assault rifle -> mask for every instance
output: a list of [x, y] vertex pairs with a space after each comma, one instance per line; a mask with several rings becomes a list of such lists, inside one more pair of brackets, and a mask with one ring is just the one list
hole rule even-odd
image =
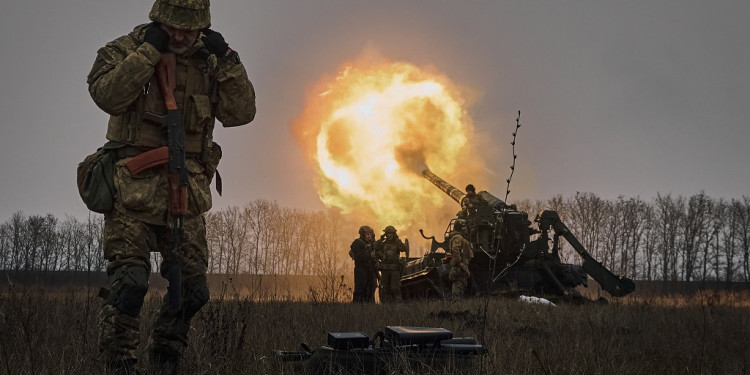
[[[176, 57], [173, 53], [164, 53], [154, 69], [159, 84], [159, 88], [164, 98], [167, 111], [165, 122], [167, 130], [169, 205], [169, 212], [172, 222], [172, 243], [175, 253], [179, 250], [182, 243], [184, 232], [184, 217], [187, 213], [188, 186], [187, 173], [185, 162], [185, 132], [181, 114], [177, 106], [174, 96], [174, 92], [176, 85], [175, 79]], [[175, 254], [171, 254], [164, 259], [162, 266], [162, 275], [169, 281], [168, 292], [168, 299], [170, 311], [175, 313], [181, 309], [181, 263]]]

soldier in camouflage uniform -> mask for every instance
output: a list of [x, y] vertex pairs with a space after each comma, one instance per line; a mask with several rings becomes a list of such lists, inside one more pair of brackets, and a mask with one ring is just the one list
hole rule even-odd
[[476, 193], [475, 187], [471, 184], [468, 184], [465, 189], [466, 194], [461, 201], [462, 213], [464, 216], [463, 218], [467, 220], [471, 220], [476, 212], [477, 206], [487, 201], [484, 198]]
[[401, 276], [403, 269], [403, 265], [400, 259], [400, 253], [407, 252], [406, 246], [397, 235], [397, 230], [392, 226], [387, 226], [384, 230], [384, 235], [376, 242], [375, 249], [375, 256], [381, 278], [381, 282], [379, 295], [381, 303], [396, 302], [401, 301]]
[[465, 189], [466, 194], [460, 203], [462, 208], [458, 215], [458, 218], [466, 221], [467, 228], [466, 233], [469, 239], [474, 239], [476, 235], [476, 225], [478, 224], [476, 221], [477, 211], [479, 206], [488, 204], [488, 202], [480, 195], [476, 193], [475, 187], [471, 184], [468, 184]]
[[465, 224], [463, 220], [459, 219], [454, 224], [453, 229], [450, 234], [450, 252], [451, 256], [450, 263], [451, 268], [448, 279], [452, 281], [452, 286], [451, 290], [454, 298], [463, 298], [470, 274], [469, 265], [474, 255], [471, 244], [464, 236], [465, 229]]
[[[192, 318], [210, 298], [206, 279], [208, 256], [204, 214], [212, 205], [210, 185], [221, 157], [221, 150], [213, 141], [212, 134], [216, 118], [226, 127], [244, 125], [253, 120], [256, 110], [254, 89], [236, 52], [229, 47], [221, 34], [210, 29], [209, 0], [156, 0], [149, 15], [151, 23], [137, 26], [132, 32], [109, 43], [100, 49], [87, 80], [90, 94], [96, 104], [110, 115], [105, 150], [112, 152], [116, 159], [114, 179], [115, 193], [114, 209], [105, 214], [104, 255], [109, 262], [107, 267], [110, 289], [100, 312], [99, 347], [110, 374], [136, 374], [136, 351], [139, 344], [140, 314], [151, 270], [150, 252], [159, 251], [164, 259], [176, 258], [181, 266], [181, 309], [171, 313], [165, 300], [155, 323], [149, 346], [150, 359], [157, 372], [177, 373], [180, 359], [188, 343], [187, 338]], [[188, 211], [184, 218], [182, 244], [177, 250], [172, 247], [172, 221], [168, 211], [167, 165], [157, 165], [134, 175], [125, 165], [133, 157], [166, 144], [163, 122], [158, 121], [166, 112], [165, 101], [153, 72], [163, 53], [174, 52], [177, 58], [174, 95], [185, 126], [185, 167], [188, 172]], [[160, 269], [164, 275], [169, 265], [163, 263]], [[217, 176], [217, 190], [221, 183]]]
[[374, 232], [372, 228], [368, 226], [362, 226], [359, 230], [359, 237], [353, 241], [350, 247], [349, 256], [355, 261], [354, 274], [354, 283], [353, 302], [374, 302], [374, 292], [376, 281], [375, 267], [373, 256]]

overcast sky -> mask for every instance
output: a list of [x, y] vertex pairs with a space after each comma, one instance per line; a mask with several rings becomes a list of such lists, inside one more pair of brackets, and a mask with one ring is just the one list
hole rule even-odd
[[[238, 205], [260, 198], [275, 200], [285, 207], [315, 209], [322, 207], [312, 182], [312, 174], [291, 134], [290, 123], [301, 112], [305, 96], [321, 76], [335, 74], [343, 61], [354, 59], [370, 44], [386, 59], [433, 67], [464, 88], [473, 101], [468, 111], [481, 136], [494, 140], [495, 150], [472, 150], [497, 155], [486, 172], [492, 186], [477, 187], [503, 196], [511, 155], [508, 146], [518, 110], [522, 111], [522, 125], [517, 145], [518, 161], [509, 200], [591, 192], [608, 199], [621, 195], [649, 200], [659, 193], [689, 196], [703, 191], [713, 198], [739, 198], [750, 193], [750, 71], [750, 1], [617, 1], [335, 0], [214, 0], [212, 6], [213, 26], [240, 55], [256, 88], [258, 113], [252, 125], [233, 129], [216, 128], [216, 139], [223, 147], [225, 157], [220, 167], [224, 181], [224, 196], [215, 198], [215, 208]], [[105, 142], [107, 116], [90, 100], [85, 80], [99, 47], [147, 21], [152, 0], [5, 1], [0, 17], [0, 127], [0, 221], [15, 213], [85, 216], [87, 212], [75, 189], [76, 163]]]

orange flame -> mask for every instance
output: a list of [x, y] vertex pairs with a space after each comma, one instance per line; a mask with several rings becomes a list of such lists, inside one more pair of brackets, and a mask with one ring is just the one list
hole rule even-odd
[[423, 223], [425, 217], [436, 216], [441, 208], [453, 204], [447, 212], [456, 213], [458, 206], [430, 183], [421, 177], [421, 171], [426, 167], [454, 184], [457, 177], [472, 174], [482, 168], [482, 161], [470, 147], [474, 130], [463, 100], [455, 86], [444, 75], [433, 73], [410, 64], [385, 62], [371, 63], [346, 63], [335, 78], [322, 78], [308, 99], [302, 114], [295, 122], [294, 131], [307, 156], [311, 159], [317, 171], [316, 184], [321, 201], [328, 207], [338, 207], [345, 213], [353, 213], [375, 220], [377, 225], [395, 225], [399, 230]]

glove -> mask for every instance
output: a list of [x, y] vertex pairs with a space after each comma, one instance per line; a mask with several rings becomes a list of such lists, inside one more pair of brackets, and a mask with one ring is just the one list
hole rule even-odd
[[219, 32], [214, 31], [210, 29], [204, 29], [202, 31], [204, 35], [203, 42], [206, 48], [213, 54], [220, 58], [225, 56], [229, 50], [229, 47], [224, 38]]
[[151, 22], [147, 27], [145, 32], [144, 41], [153, 45], [158, 50], [163, 53], [168, 51], [169, 39], [169, 35], [165, 31], [161, 29], [160, 24], [156, 22]]

